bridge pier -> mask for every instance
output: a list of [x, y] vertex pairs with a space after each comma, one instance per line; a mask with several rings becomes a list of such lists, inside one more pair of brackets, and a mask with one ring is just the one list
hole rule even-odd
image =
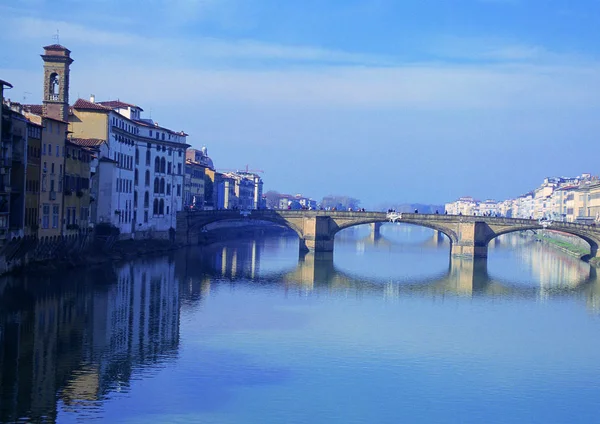
[[377, 222], [369, 224], [371, 230], [370, 235], [371, 242], [372, 241], [376, 241], [380, 240], [381, 236], [381, 232], [380, 231], [382, 224], [381, 222]]
[[456, 230], [457, 240], [452, 240], [451, 251], [451, 255], [455, 257], [472, 258], [487, 258], [488, 254], [488, 244], [490, 233], [493, 233], [488, 225], [484, 222], [473, 222], [457, 223]]
[[300, 250], [303, 251], [326, 252], [333, 252], [334, 246], [335, 231], [332, 231], [334, 223], [330, 217], [326, 216], [315, 216], [313, 217], [304, 217], [302, 225], [302, 235], [300, 238]]

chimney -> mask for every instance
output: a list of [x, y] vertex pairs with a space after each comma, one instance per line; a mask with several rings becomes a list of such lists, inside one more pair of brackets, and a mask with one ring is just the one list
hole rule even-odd
[[92, 94], [90, 96], [90, 101], [91, 103], [95, 103], [95, 96], [96, 95]]

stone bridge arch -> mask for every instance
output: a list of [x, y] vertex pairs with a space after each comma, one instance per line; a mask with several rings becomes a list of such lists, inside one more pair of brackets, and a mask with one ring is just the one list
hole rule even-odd
[[[267, 221], [286, 226], [296, 232], [300, 240], [300, 251], [333, 252], [335, 235], [341, 230], [357, 225], [388, 222], [388, 214], [380, 212], [277, 210], [233, 211], [214, 211], [182, 212], [177, 214], [177, 242], [191, 244], [195, 240], [203, 227], [212, 222], [228, 220], [252, 220]], [[428, 214], [402, 213], [396, 222], [411, 224], [434, 229], [446, 235], [451, 241], [451, 255], [474, 258], [487, 258], [488, 243], [498, 236], [512, 232], [530, 230], [538, 230], [544, 228], [539, 221], [525, 219]], [[552, 223], [549, 229], [578, 236], [590, 245], [591, 257], [598, 258], [598, 247], [600, 243], [600, 227], [571, 223]]]

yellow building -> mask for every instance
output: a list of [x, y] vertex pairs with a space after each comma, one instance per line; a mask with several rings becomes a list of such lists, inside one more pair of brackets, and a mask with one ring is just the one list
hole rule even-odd
[[187, 158], [185, 166], [184, 193], [184, 207], [200, 210], [204, 209], [205, 201], [205, 171], [206, 167]]
[[92, 150], [79, 144], [77, 139], [73, 139], [66, 142], [65, 161], [64, 192], [64, 234], [68, 235], [73, 234], [77, 234], [79, 230], [88, 228], [90, 221], [90, 164], [94, 155]]
[[[44, 73], [43, 82], [43, 105], [25, 105], [27, 119], [42, 124], [41, 141], [39, 192], [38, 222], [39, 228], [38, 237], [49, 237], [62, 235], [63, 225], [63, 185], [65, 144], [68, 130], [70, 66], [73, 61], [70, 56], [70, 51], [61, 45], [55, 44], [44, 47], [43, 62]], [[34, 196], [31, 192], [30, 200]]]
[[32, 235], [34, 236], [38, 234], [40, 224], [39, 220], [40, 212], [39, 206], [40, 192], [40, 173], [41, 155], [42, 149], [41, 145], [42, 131], [43, 126], [29, 119], [28, 126], [27, 151], [27, 161], [25, 191], [25, 228], [24, 232], [26, 236]]
[[600, 181], [597, 181], [589, 186], [589, 198], [587, 206], [587, 216], [594, 217], [595, 221], [600, 221]]

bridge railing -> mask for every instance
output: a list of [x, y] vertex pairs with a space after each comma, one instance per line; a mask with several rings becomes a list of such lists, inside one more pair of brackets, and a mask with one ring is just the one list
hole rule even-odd
[[[513, 225], [515, 224], [544, 226], [539, 220], [522, 218], [492, 217], [469, 215], [437, 214], [430, 214], [402, 212], [354, 211], [299, 210], [272, 209], [236, 210], [227, 209], [222, 210], [182, 211], [179, 213], [184, 213], [194, 216], [204, 216], [225, 215], [232, 216], [238, 214], [243, 217], [250, 216], [270, 215], [291, 216], [326, 216], [344, 218], [371, 218], [395, 222], [420, 220], [425, 221], [454, 221], [469, 222], [482, 221], [490, 223]], [[588, 224], [555, 221], [545, 225], [549, 228], [578, 229], [586, 231], [595, 230], [600, 231], [600, 226], [597, 227], [595, 223]]]

